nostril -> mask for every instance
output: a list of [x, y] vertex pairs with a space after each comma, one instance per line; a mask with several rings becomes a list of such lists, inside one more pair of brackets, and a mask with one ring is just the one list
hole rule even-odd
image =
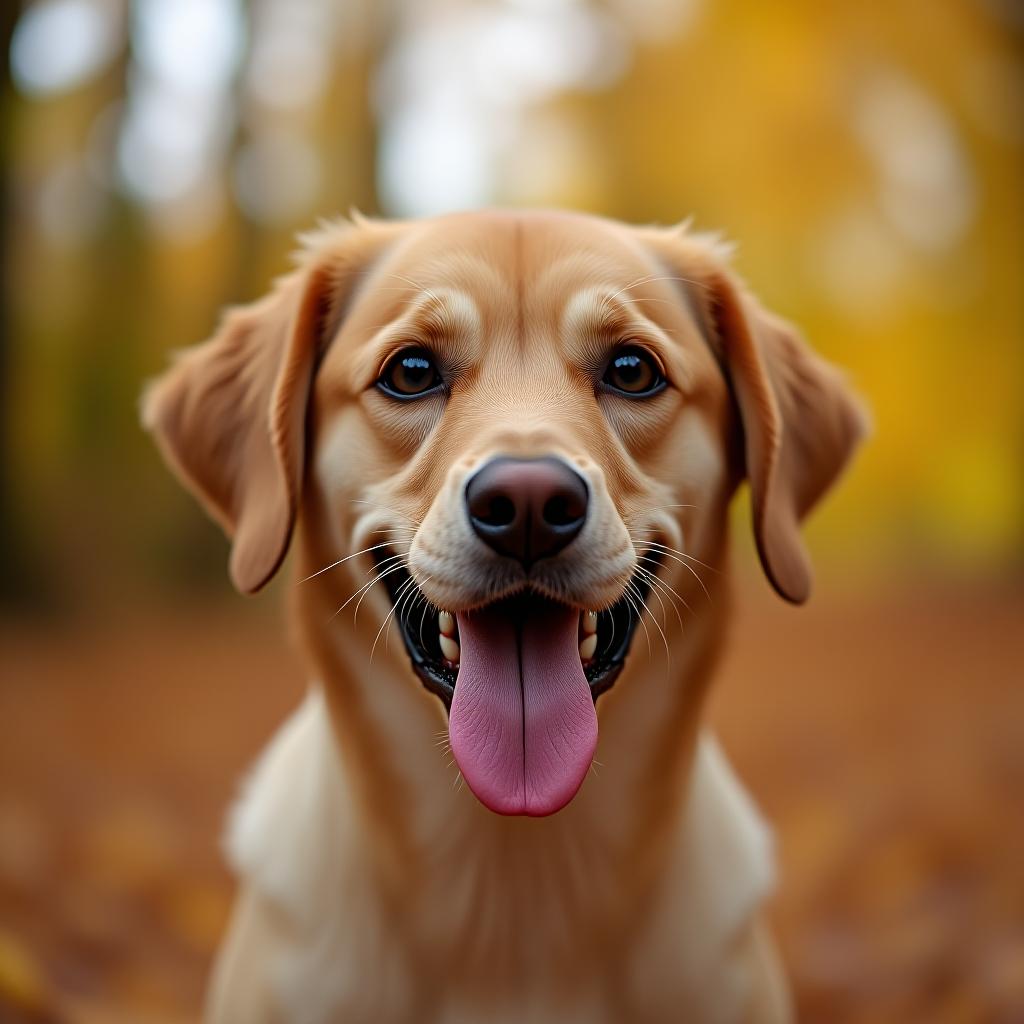
[[555, 495], [546, 501], [542, 510], [542, 516], [545, 522], [552, 526], [567, 526], [576, 523], [584, 514], [583, 510], [578, 507], [579, 503], [567, 495]]
[[515, 559], [527, 568], [539, 559], [552, 556], [566, 546], [581, 532], [587, 516], [589, 492], [585, 480], [569, 466], [554, 457], [531, 459], [499, 457], [493, 459], [474, 474], [466, 484], [465, 499], [470, 527], [482, 541], [498, 553]]
[[489, 526], [497, 527], [510, 525], [516, 518], [516, 506], [510, 498], [504, 495], [497, 495], [490, 498], [482, 508], [474, 509], [472, 514], [474, 518]]

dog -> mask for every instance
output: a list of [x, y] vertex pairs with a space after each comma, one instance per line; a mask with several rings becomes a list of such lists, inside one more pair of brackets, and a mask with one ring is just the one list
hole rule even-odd
[[231, 538], [230, 578], [247, 595], [266, 585], [293, 547], [292, 622], [313, 683], [305, 700], [261, 756], [232, 818], [226, 847], [242, 887], [210, 984], [205, 1015], [218, 1024], [274, 1022], [771, 1022], [791, 1020], [790, 995], [762, 914], [774, 880], [770, 835], [700, 717], [729, 616], [727, 509], [741, 482], [749, 482], [754, 536], [766, 578], [786, 601], [804, 602], [812, 581], [799, 523], [837, 479], [865, 431], [865, 416], [841, 376], [744, 288], [719, 241], [682, 228], [638, 227], [576, 213], [495, 210], [398, 223], [353, 216], [304, 236], [295, 268], [260, 302], [228, 312], [211, 340], [182, 354], [144, 395], [143, 418], [169, 465]]

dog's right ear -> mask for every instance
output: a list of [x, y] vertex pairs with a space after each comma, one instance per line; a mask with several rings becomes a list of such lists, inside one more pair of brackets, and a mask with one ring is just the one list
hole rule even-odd
[[339, 326], [355, 278], [389, 235], [388, 226], [358, 220], [311, 235], [297, 269], [277, 283], [270, 294], [254, 304], [228, 311], [212, 339], [181, 354], [172, 367], [146, 389], [141, 416], [169, 465], [231, 539], [230, 575], [236, 587], [245, 594], [257, 591], [274, 575], [288, 549], [302, 485], [305, 457], [306, 414], [316, 364]]
[[761, 306], [727, 265], [722, 247], [712, 240], [678, 230], [642, 229], [640, 235], [681, 283], [707, 334], [707, 339], [733, 392], [743, 431], [744, 469], [751, 488], [754, 534], [761, 562], [767, 577], [780, 596], [798, 605], [808, 598], [812, 581], [810, 559], [800, 535], [800, 523], [842, 473], [869, 427], [866, 413], [841, 374], [806, 345], [793, 327]]

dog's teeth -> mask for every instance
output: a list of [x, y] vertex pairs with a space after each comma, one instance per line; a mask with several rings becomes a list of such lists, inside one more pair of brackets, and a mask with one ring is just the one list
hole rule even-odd
[[584, 634], [589, 636], [597, 633], [597, 613], [594, 611], [585, 611], [582, 617], [582, 627]]
[[441, 651], [445, 659], [453, 664], [457, 664], [460, 659], [460, 648], [458, 643], [450, 637], [441, 632], [439, 639]]
[[455, 632], [455, 620], [453, 615], [446, 611], [440, 611], [438, 617], [438, 622], [440, 633], [447, 637], [452, 637]]
[[591, 660], [596, 652], [597, 644], [597, 637], [596, 633], [591, 633], [582, 640], [579, 645], [579, 652], [581, 661], [586, 662]]

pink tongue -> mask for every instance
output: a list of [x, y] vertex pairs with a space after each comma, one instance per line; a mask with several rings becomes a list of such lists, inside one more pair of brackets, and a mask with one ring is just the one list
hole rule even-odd
[[597, 716], [578, 652], [578, 610], [537, 600], [519, 626], [498, 608], [457, 615], [461, 653], [449, 724], [452, 750], [463, 776], [475, 795], [491, 810], [503, 814], [548, 815], [562, 808], [577, 792], [592, 761], [597, 741]]

